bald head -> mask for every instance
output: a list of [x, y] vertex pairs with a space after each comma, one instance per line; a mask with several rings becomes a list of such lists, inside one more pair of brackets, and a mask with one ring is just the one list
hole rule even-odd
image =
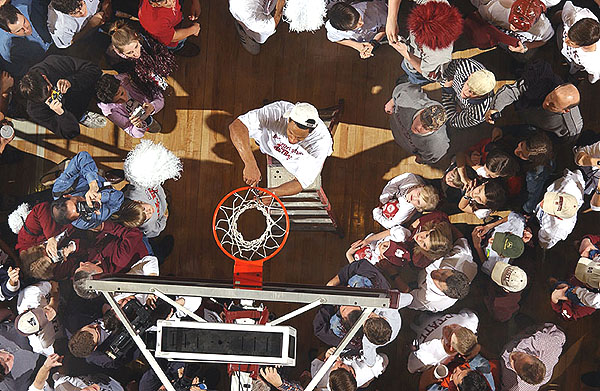
[[561, 114], [567, 112], [572, 108], [578, 105], [580, 100], [580, 95], [577, 87], [570, 83], [566, 83], [558, 86], [551, 92], [547, 95], [542, 104], [543, 108], [548, 111]]

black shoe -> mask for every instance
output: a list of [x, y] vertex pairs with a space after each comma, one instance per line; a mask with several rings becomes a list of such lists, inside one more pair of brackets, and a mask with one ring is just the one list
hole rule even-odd
[[165, 262], [167, 257], [169, 256], [172, 251], [174, 247], [174, 237], [171, 235], [167, 235], [157, 243], [151, 244], [153, 248], [155, 255], [158, 259], [160, 266]]
[[596, 371], [592, 372], [589, 372], [582, 375], [580, 379], [582, 383], [590, 387], [600, 387], [600, 371]]
[[188, 40], [189, 41], [186, 41], [182, 48], [173, 52], [175, 55], [183, 57], [193, 57], [197, 56], [200, 52], [200, 50], [199, 46], [193, 43]]
[[112, 169], [108, 171], [106, 171], [104, 176], [106, 180], [112, 184], [116, 184], [124, 180], [125, 178], [124, 171], [120, 169]]

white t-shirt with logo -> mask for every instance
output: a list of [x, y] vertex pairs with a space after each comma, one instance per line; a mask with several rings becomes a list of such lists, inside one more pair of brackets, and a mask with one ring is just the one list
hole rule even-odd
[[[38, 308], [42, 308], [48, 304], [50, 299], [50, 294], [52, 287], [50, 282], [43, 281], [26, 287], [19, 292], [17, 303], [17, 311], [19, 315], [30, 309]], [[55, 319], [47, 324], [39, 334], [28, 336], [29, 342], [34, 352], [48, 356], [54, 353], [53, 342], [62, 334], [62, 330], [58, 322], [56, 316]]]
[[600, 79], [600, 49], [596, 46], [596, 50], [591, 52], [585, 51], [581, 47], [577, 48], [570, 47], [566, 44], [566, 40], [569, 29], [577, 22], [582, 19], [587, 18], [598, 21], [598, 18], [588, 9], [575, 6], [571, 1], [567, 1], [564, 6], [561, 14], [564, 28], [563, 32], [563, 36], [557, 38], [563, 40], [561, 52], [570, 62], [574, 63], [585, 70], [589, 75], [589, 82], [594, 83]]
[[418, 344], [418, 349], [410, 354], [408, 360], [408, 369], [410, 373], [420, 372], [430, 367], [439, 363], [445, 363], [445, 360], [450, 357], [446, 352], [443, 345], [443, 327], [455, 324], [477, 333], [478, 321], [477, 315], [468, 309], [464, 309], [457, 314], [448, 314], [441, 316], [435, 316], [431, 317], [424, 322], [425, 324], [417, 333], [416, 340]]
[[283, 116], [295, 106], [291, 103], [286, 101], [279, 101], [251, 111], [237, 118], [248, 128], [249, 136], [259, 144], [261, 152], [270, 155], [276, 159], [299, 181], [303, 188], [307, 188], [313, 183], [320, 173], [325, 159], [333, 153], [332, 146], [333, 142], [329, 131], [323, 122], [319, 118], [317, 127], [311, 131], [305, 139], [296, 144], [291, 144], [287, 137], [287, 129], [288, 119]]

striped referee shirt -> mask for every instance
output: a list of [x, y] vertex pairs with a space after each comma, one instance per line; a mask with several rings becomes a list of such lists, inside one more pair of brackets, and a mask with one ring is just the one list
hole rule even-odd
[[447, 124], [452, 127], [457, 128], [465, 128], [474, 126], [485, 121], [485, 114], [490, 108], [494, 93], [492, 92], [481, 97], [465, 99], [461, 97], [461, 91], [469, 76], [476, 71], [486, 69], [482, 64], [469, 58], [470, 59], [455, 59], [449, 65], [444, 75], [446, 80], [453, 80], [452, 87], [442, 87], [442, 103], [447, 115]]

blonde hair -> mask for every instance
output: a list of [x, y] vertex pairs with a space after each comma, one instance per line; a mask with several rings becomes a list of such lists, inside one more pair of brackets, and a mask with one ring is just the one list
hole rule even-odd
[[484, 69], [480, 69], [472, 73], [467, 80], [466, 83], [469, 88], [474, 95], [478, 96], [482, 96], [492, 91], [496, 85], [496, 81], [495, 77], [493, 73], [489, 71]]
[[460, 327], [453, 331], [453, 335], [456, 336], [455, 344], [451, 338], [451, 344], [452, 348], [460, 354], [464, 356], [468, 356], [478, 343], [477, 336], [469, 329], [464, 327]]
[[430, 185], [425, 185], [421, 187], [420, 197], [425, 204], [423, 208], [416, 208], [420, 212], [427, 211], [431, 211], [435, 209], [439, 202], [440, 198], [437, 190], [434, 186]]
[[440, 222], [431, 222], [425, 223], [422, 227], [423, 231], [431, 230], [429, 237], [431, 245], [429, 250], [425, 250], [419, 246], [416, 246], [414, 252], [416, 253], [420, 253], [430, 260], [434, 260], [446, 255], [450, 252], [453, 246], [453, 237], [452, 228], [449, 222], [445, 221]]
[[141, 226], [148, 218], [145, 213], [141, 202], [136, 201], [125, 198], [119, 210], [112, 215], [111, 218], [112, 219], [126, 227], [131, 228], [135, 228]]
[[28, 270], [24, 270], [26, 274], [28, 271], [30, 276], [39, 280], [49, 280], [53, 279], [54, 275], [54, 270], [56, 266], [48, 256], [44, 256], [30, 264]]
[[139, 40], [139, 36], [137, 32], [124, 20], [118, 20], [112, 24], [109, 30], [109, 34], [111, 37], [111, 41], [116, 50], [122, 52], [122, 48], [127, 45], [134, 41]]
[[28, 248], [20, 252], [19, 256], [20, 260], [20, 266], [26, 274], [32, 264], [36, 261], [42, 258], [47, 256], [44, 244], [39, 244], [41, 245], [36, 245]]

